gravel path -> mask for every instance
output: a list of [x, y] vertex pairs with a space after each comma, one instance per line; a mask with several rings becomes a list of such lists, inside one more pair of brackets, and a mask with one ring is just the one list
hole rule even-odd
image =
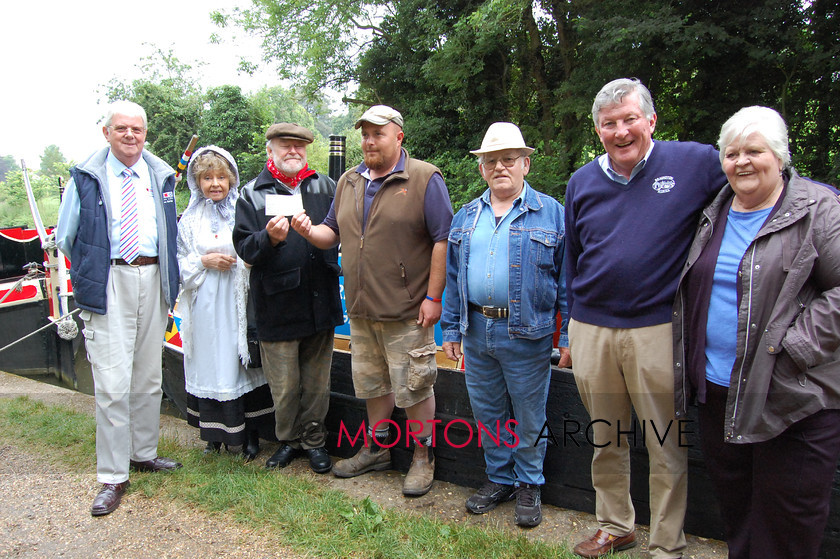
[[64, 558], [168, 558], [213, 557], [257, 558], [272, 557], [293, 558], [304, 557], [284, 548], [270, 537], [227, 522], [223, 518], [198, 513], [181, 503], [147, 498], [140, 493], [129, 491], [118, 510], [105, 517], [95, 518], [90, 515], [89, 507], [99, 487], [93, 474], [83, 476], [64, 471], [15, 447], [5, 445], [0, 447], [0, 557], [27, 558], [59, 557]]

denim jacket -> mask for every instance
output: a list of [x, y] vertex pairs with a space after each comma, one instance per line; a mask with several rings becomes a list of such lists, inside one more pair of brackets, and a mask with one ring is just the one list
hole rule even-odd
[[[510, 226], [509, 249], [509, 307], [508, 330], [511, 338], [538, 339], [552, 334], [556, 329], [556, 314], [559, 309], [564, 319], [558, 346], [568, 348], [567, 325], [567, 307], [563, 266], [565, 238], [564, 210], [561, 204], [549, 196], [535, 190], [526, 182], [523, 202], [512, 210], [516, 213]], [[448, 240], [446, 278], [446, 293], [441, 321], [444, 342], [458, 342], [467, 331], [468, 321], [467, 265], [470, 253], [470, 242], [481, 210], [481, 199], [475, 199], [462, 207], [453, 219]]]

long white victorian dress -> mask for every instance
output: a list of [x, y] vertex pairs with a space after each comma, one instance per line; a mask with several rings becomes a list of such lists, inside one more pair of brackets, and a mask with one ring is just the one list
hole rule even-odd
[[[231, 446], [245, 445], [257, 437], [274, 440], [274, 410], [269, 388], [261, 368], [252, 366], [247, 343], [248, 315], [248, 271], [241, 259], [229, 270], [206, 269], [200, 260], [203, 255], [214, 253], [236, 256], [232, 240], [236, 199], [238, 195], [238, 170], [232, 156], [221, 148], [209, 145], [194, 152], [187, 170], [187, 179], [191, 192], [190, 202], [179, 223], [178, 256], [182, 288], [178, 304], [178, 313], [181, 317], [180, 332], [184, 350], [184, 364], [189, 425], [200, 428], [201, 440]], [[199, 155], [207, 151], [212, 151], [224, 157], [232, 168], [237, 179], [231, 183], [228, 197], [215, 203], [204, 196], [193, 175], [193, 163]]]

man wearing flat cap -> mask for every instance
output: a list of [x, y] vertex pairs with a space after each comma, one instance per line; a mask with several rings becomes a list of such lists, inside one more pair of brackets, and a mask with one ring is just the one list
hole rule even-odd
[[289, 218], [303, 208], [314, 219], [323, 219], [330, 208], [335, 192], [335, 182], [327, 176], [310, 169], [307, 164], [307, 146], [315, 140], [312, 131], [293, 123], [275, 123], [266, 132], [267, 163], [258, 176], [244, 187], [237, 202], [233, 240], [238, 255], [251, 266], [250, 287], [256, 313], [256, 336], [259, 341], [262, 365], [271, 390], [275, 408], [276, 434], [281, 446], [266, 462], [266, 468], [285, 468], [295, 457], [306, 452], [312, 470], [319, 474], [329, 472], [333, 464], [325, 447], [327, 432], [324, 423], [329, 404], [330, 374], [334, 328], [344, 322], [338, 284], [339, 267], [337, 248], [318, 249], [290, 228]]
[[[527, 146], [518, 126], [507, 122], [496, 122], [489, 127], [480, 148], [471, 152], [478, 156], [479, 172], [490, 187], [478, 198], [463, 206], [454, 218], [450, 229], [447, 259], [447, 296], [441, 320], [444, 352], [455, 361], [464, 354], [466, 383], [475, 420], [492, 430], [500, 426], [501, 441], [482, 440], [488, 481], [465, 502], [468, 510], [479, 515], [490, 511], [502, 502], [516, 498], [515, 522], [522, 527], [533, 527], [542, 522], [540, 488], [544, 483], [543, 464], [547, 441], [538, 437], [546, 421], [546, 403], [551, 373], [551, 352], [558, 310], [566, 318], [565, 284], [562, 270], [564, 255], [564, 209], [554, 198], [534, 190], [525, 179], [530, 169], [530, 154], [535, 150]], [[561, 366], [568, 366], [570, 362], [565, 325], [560, 338]]]
[[445, 276], [446, 244], [453, 212], [441, 172], [431, 164], [411, 158], [403, 147], [403, 116], [391, 107], [376, 105], [365, 112], [355, 125], [361, 132], [364, 162], [339, 178], [334, 204], [323, 223], [316, 215], [301, 214], [292, 219], [292, 227], [318, 247], [333, 247], [341, 240], [346, 306], [350, 319], [353, 379], [356, 396], [366, 400], [368, 428], [365, 444], [354, 457], [337, 462], [332, 472], [340, 478], [391, 468], [388, 422], [395, 405], [404, 409], [409, 420], [404, 431], [414, 446], [412, 463], [403, 484], [403, 494], [415, 497], [429, 492], [434, 478], [433, 427], [435, 404], [433, 387], [437, 374], [433, 326], [440, 318]]

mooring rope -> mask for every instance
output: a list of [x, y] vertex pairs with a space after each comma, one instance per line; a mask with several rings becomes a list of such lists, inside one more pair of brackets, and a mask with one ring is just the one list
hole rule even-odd
[[[49, 328], [54, 325], [58, 326], [60, 336], [64, 339], [73, 339], [78, 333], [78, 329], [75, 323], [72, 319], [74, 315], [81, 311], [81, 309], [77, 308], [53, 322], [51, 322], [43, 326], [0, 349], [0, 353], [24, 340]], [[62, 337], [62, 329], [64, 329], [65, 333], [74, 331], [73, 335], [69, 338]], [[62, 324], [68, 321], [72, 323], [72, 327], [68, 327]]]

